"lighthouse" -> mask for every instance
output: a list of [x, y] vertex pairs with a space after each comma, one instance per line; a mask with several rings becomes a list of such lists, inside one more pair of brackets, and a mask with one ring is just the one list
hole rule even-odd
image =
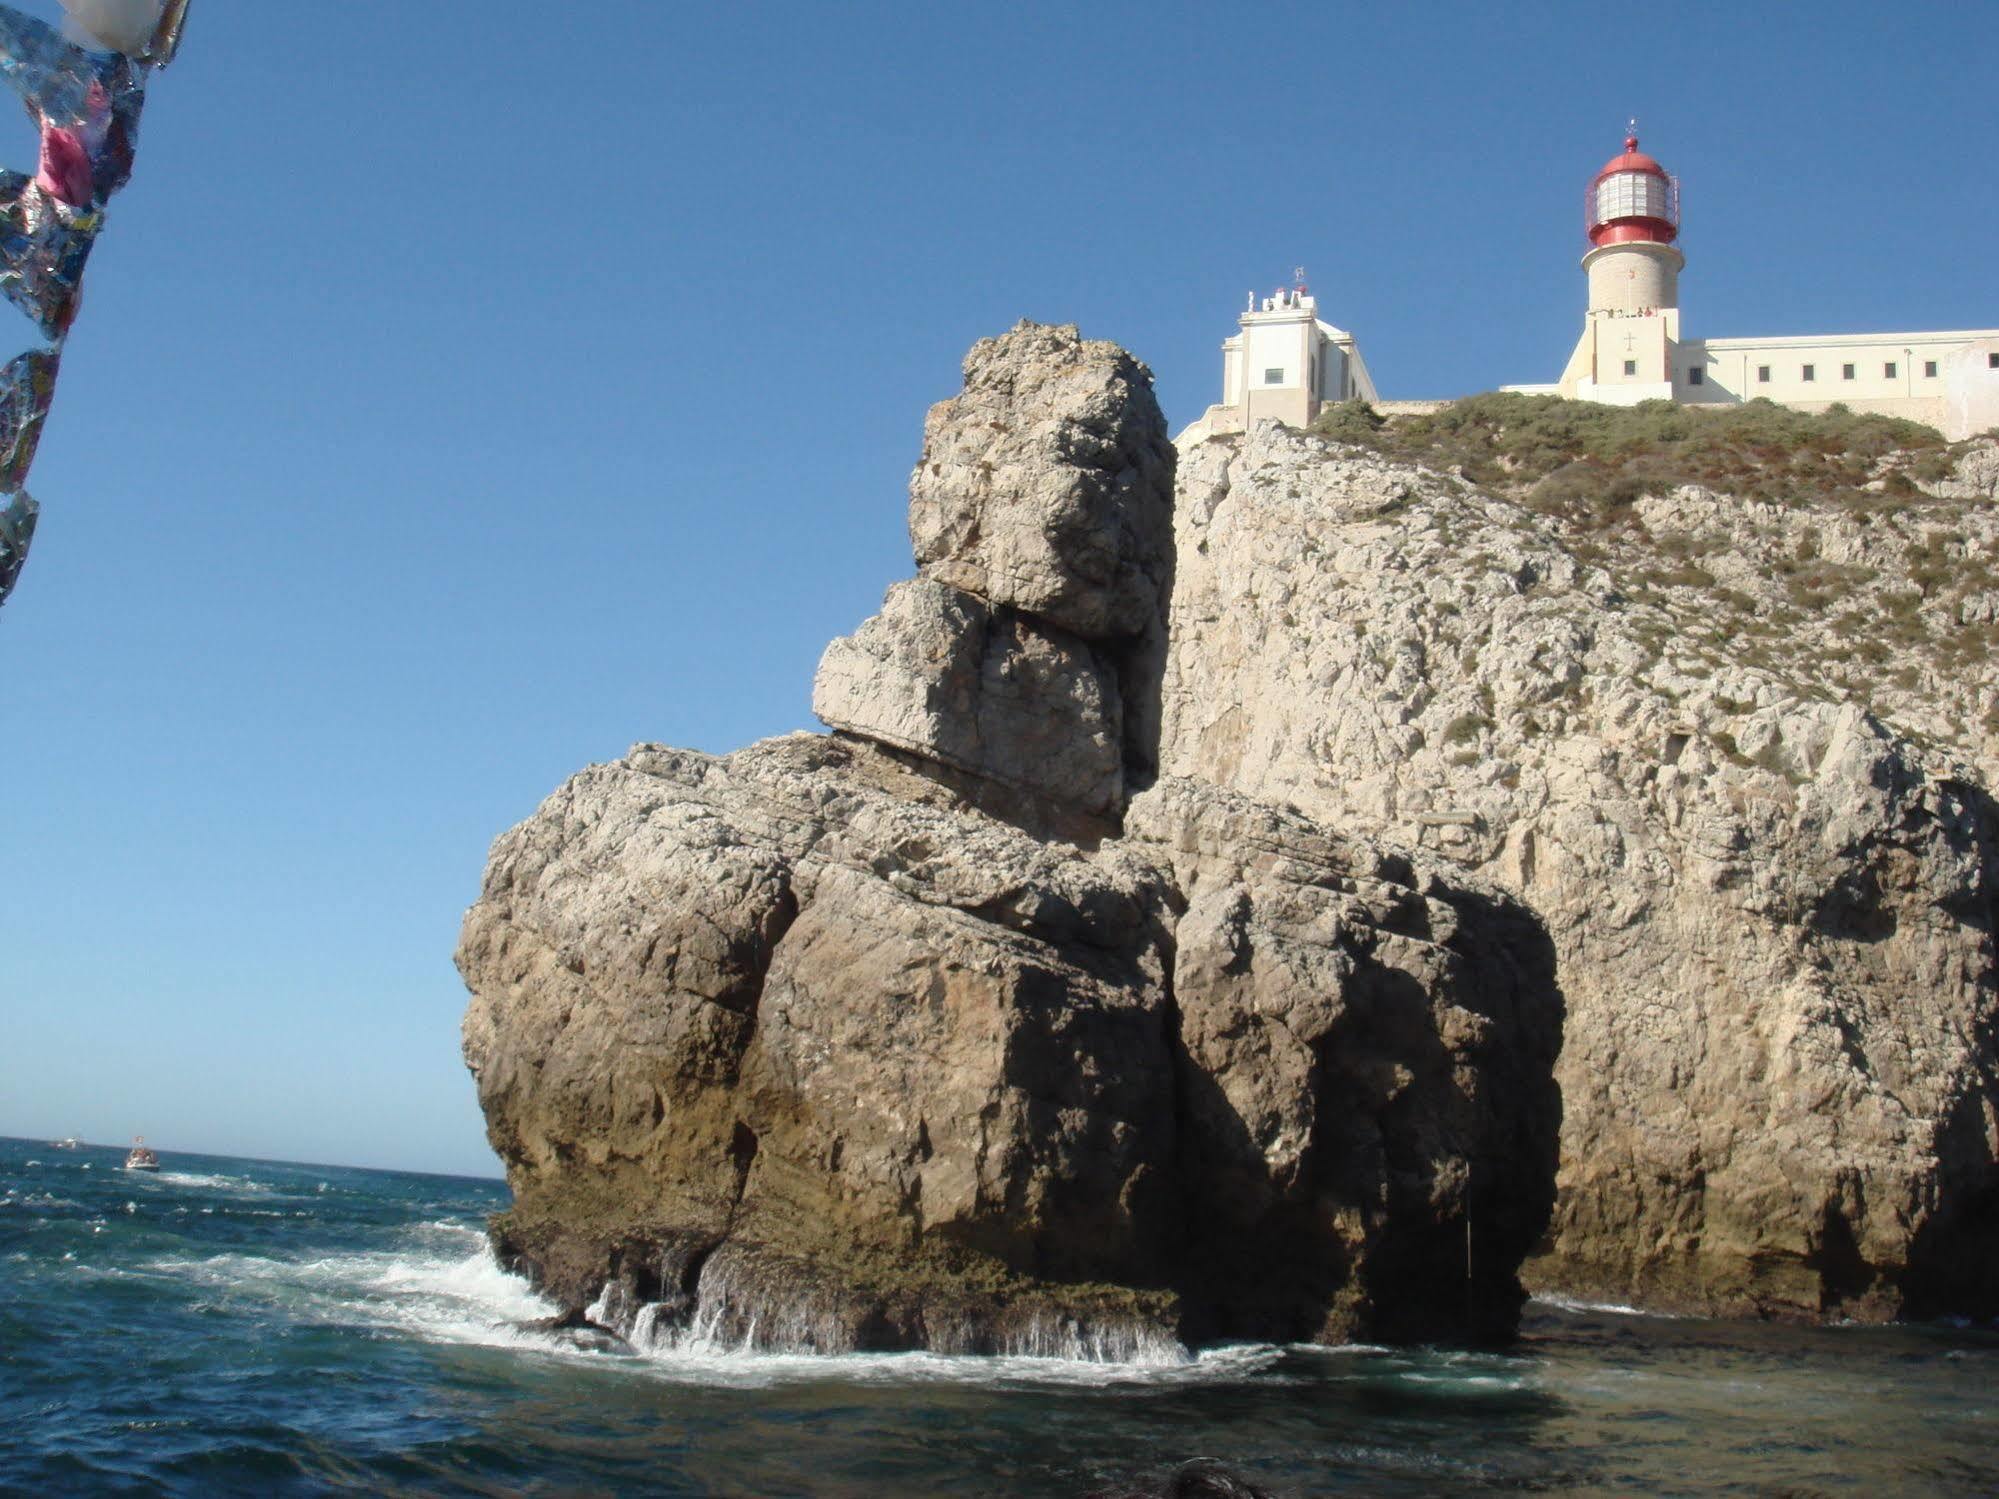
[[1624, 153], [1611, 159], [1590, 183], [1585, 200], [1586, 234], [1591, 247], [1581, 261], [1589, 280], [1589, 314], [1639, 315], [1678, 308], [1678, 274], [1685, 261], [1676, 244], [1679, 232], [1679, 184], [1650, 156], [1640, 151], [1636, 133], [1626, 137]]
[[1587, 185], [1584, 220], [1588, 247], [1581, 261], [1589, 283], [1585, 330], [1560, 383], [1563, 392], [1579, 398], [1619, 404], [1674, 397], [1679, 337], [1678, 276], [1685, 260], [1676, 243], [1680, 231], [1679, 185], [1657, 160], [1642, 151], [1634, 126], [1620, 154], [1611, 158]]
[[1724, 338], [1682, 336], [1678, 293], [1680, 214], [1679, 183], [1658, 161], [1641, 150], [1634, 121], [1623, 146], [1588, 182], [1585, 197], [1587, 304], [1583, 333], [1558, 384], [1502, 386], [1505, 391], [1629, 405], [1658, 398], [1708, 408], [1762, 399], [1800, 411], [1820, 412], [1833, 405], [1925, 423], [1955, 441], [1999, 426], [1999, 329]]

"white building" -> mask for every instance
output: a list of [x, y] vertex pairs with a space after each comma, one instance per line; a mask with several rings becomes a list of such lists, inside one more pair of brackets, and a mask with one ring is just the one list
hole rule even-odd
[[1313, 421], [1324, 404], [1352, 399], [1378, 400], [1373, 383], [1352, 335], [1318, 318], [1316, 300], [1304, 285], [1301, 271], [1297, 283], [1258, 301], [1253, 292], [1240, 321], [1240, 332], [1223, 342], [1223, 398], [1180, 435], [1181, 444], [1196, 442], [1210, 435], [1245, 430], [1252, 420], [1275, 419], [1301, 428]]
[[1685, 259], [1679, 247], [1679, 185], [1653, 158], [1639, 151], [1635, 134], [1591, 182], [1586, 200], [1588, 306], [1582, 336], [1558, 384], [1504, 388], [1620, 405], [1661, 398], [1689, 404], [1733, 404], [1761, 397], [1798, 410], [1821, 411], [1833, 404], [1921, 422], [1956, 440], [1999, 425], [1999, 329], [1724, 339], [1683, 339], [1676, 284]]

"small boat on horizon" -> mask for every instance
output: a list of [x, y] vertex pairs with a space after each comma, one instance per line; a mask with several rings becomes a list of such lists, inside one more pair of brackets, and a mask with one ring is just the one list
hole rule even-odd
[[51, 1149], [67, 1150], [78, 1150], [82, 1148], [82, 1143], [78, 1137], [73, 1136], [48, 1142]]
[[124, 1169], [136, 1171], [158, 1171], [160, 1167], [159, 1157], [155, 1151], [145, 1145], [143, 1137], [135, 1137], [134, 1146], [127, 1156], [124, 1165]]

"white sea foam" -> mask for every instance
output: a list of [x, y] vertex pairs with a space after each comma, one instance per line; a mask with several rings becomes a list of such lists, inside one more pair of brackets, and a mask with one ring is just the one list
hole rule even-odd
[[1408, 1383], [1445, 1386], [1455, 1390], [1478, 1389], [1495, 1389], [1514, 1390], [1531, 1387], [1532, 1381], [1523, 1377], [1487, 1373], [1423, 1372], [1410, 1370], [1400, 1373], [1399, 1378]]
[[[203, 1288], [205, 1304], [327, 1326], [347, 1326], [367, 1335], [407, 1337], [427, 1342], [488, 1347], [594, 1365], [672, 1384], [750, 1388], [829, 1381], [870, 1385], [945, 1384], [994, 1387], [1157, 1388], [1284, 1382], [1320, 1377], [1310, 1366], [1320, 1358], [1387, 1353], [1364, 1344], [1342, 1349], [1236, 1345], [1191, 1354], [1169, 1339], [1071, 1347], [1060, 1340], [994, 1357], [909, 1352], [826, 1355], [756, 1351], [717, 1340], [713, 1327], [657, 1328], [658, 1312], [643, 1310], [631, 1332], [640, 1356], [583, 1349], [560, 1335], [526, 1329], [559, 1309], [497, 1264], [479, 1227], [440, 1218], [408, 1229], [395, 1248], [297, 1258], [242, 1253], [154, 1260], [141, 1270]], [[1466, 1383], [1506, 1384], [1489, 1369], [1467, 1372]]]
[[1005, 1387], [1166, 1387], [1269, 1381], [1292, 1350], [1270, 1345], [1234, 1345], [1191, 1355], [1167, 1338], [1124, 1359], [1098, 1360], [1068, 1356], [963, 1356], [919, 1352], [824, 1355], [762, 1352], [723, 1344], [690, 1328], [655, 1337], [646, 1314], [633, 1332], [647, 1345], [641, 1357], [583, 1349], [560, 1336], [524, 1327], [560, 1310], [496, 1262], [479, 1229], [441, 1219], [417, 1227], [398, 1250], [358, 1252], [295, 1260], [238, 1253], [153, 1261], [144, 1269], [213, 1291], [215, 1305], [271, 1311], [285, 1317], [434, 1342], [500, 1348], [593, 1364], [675, 1384], [751, 1388], [829, 1380], [865, 1384], [941, 1383]]
[[532, 1291], [525, 1280], [501, 1271], [477, 1230], [438, 1223], [412, 1236], [425, 1242], [390, 1251], [361, 1251], [309, 1259], [291, 1259], [236, 1253], [195, 1260], [167, 1259], [152, 1262], [147, 1268], [218, 1292], [218, 1303], [261, 1307], [295, 1319], [356, 1327], [373, 1333], [400, 1333], [431, 1341], [529, 1348], [554, 1347], [544, 1336], [523, 1331], [519, 1324], [551, 1316], [559, 1309]]
[[53, 1209], [81, 1209], [82, 1204], [48, 1193], [29, 1193], [24, 1196], [17, 1196], [10, 1191], [5, 1198], [0, 1200], [0, 1206], [10, 1206], [42, 1210]]
[[268, 1193], [273, 1190], [269, 1185], [242, 1177], [178, 1171], [160, 1171], [154, 1179], [165, 1184], [209, 1190], [259, 1194]]
[[[691, 1360], [705, 1367], [716, 1360], [755, 1361], [758, 1368], [776, 1359], [797, 1359], [823, 1372], [829, 1359], [844, 1367], [855, 1354], [818, 1352], [840, 1336], [811, 1306], [775, 1308], [769, 1316], [744, 1319], [739, 1305], [726, 1295], [710, 1295], [704, 1281], [702, 1299], [687, 1324], [660, 1326], [658, 1305], [642, 1306], [633, 1318], [629, 1338], [635, 1348], [662, 1363]], [[1138, 1323], [1086, 1326], [1067, 1319], [1044, 1317], [1011, 1332], [997, 1355], [933, 1355], [949, 1361], [949, 1367], [1005, 1365], [1018, 1368], [1179, 1369], [1194, 1362], [1184, 1346], [1162, 1330]], [[593, 1321], [603, 1319], [602, 1300], [586, 1312]]]
[[1567, 1297], [1552, 1293], [1538, 1293], [1530, 1298], [1530, 1304], [1578, 1314], [1630, 1316], [1664, 1320], [1684, 1320], [1677, 1314], [1654, 1310], [1647, 1310], [1620, 1303], [1595, 1302]]
[[686, 1342], [651, 1351], [643, 1363], [648, 1375], [677, 1384], [755, 1389], [794, 1383], [833, 1381], [868, 1385], [945, 1384], [988, 1387], [1169, 1388], [1273, 1381], [1270, 1371], [1286, 1357], [1286, 1349], [1270, 1345], [1248, 1345], [1211, 1350], [1170, 1362], [1093, 1362], [1067, 1358], [953, 1355], [919, 1352], [824, 1355], [757, 1352], [719, 1348], [703, 1351]]

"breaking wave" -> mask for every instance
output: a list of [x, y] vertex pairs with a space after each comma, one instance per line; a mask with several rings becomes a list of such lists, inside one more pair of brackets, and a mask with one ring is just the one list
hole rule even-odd
[[634, 1376], [680, 1384], [742, 1389], [831, 1380], [861, 1384], [938, 1383], [1010, 1386], [1179, 1386], [1267, 1379], [1295, 1351], [1269, 1345], [1226, 1347], [1194, 1355], [1156, 1330], [1111, 1332], [1050, 1323], [991, 1356], [920, 1352], [827, 1354], [769, 1349], [759, 1333], [733, 1340], [721, 1335], [713, 1318], [667, 1328], [656, 1306], [639, 1309], [627, 1350], [593, 1347], [536, 1325], [560, 1310], [498, 1264], [479, 1229], [439, 1220], [408, 1231], [398, 1248], [296, 1259], [244, 1253], [152, 1260], [144, 1271], [198, 1288], [203, 1301], [221, 1308], [434, 1343], [510, 1350], [627, 1371]]
[[440, 1222], [420, 1226], [397, 1249], [356, 1251], [300, 1260], [236, 1252], [196, 1260], [162, 1259], [147, 1266], [153, 1272], [204, 1288], [218, 1304], [238, 1303], [297, 1320], [352, 1326], [374, 1333], [400, 1333], [428, 1341], [506, 1347], [556, 1347], [548, 1337], [525, 1330], [522, 1325], [551, 1316], [557, 1310], [522, 1279], [501, 1269], [476, 1228]]

